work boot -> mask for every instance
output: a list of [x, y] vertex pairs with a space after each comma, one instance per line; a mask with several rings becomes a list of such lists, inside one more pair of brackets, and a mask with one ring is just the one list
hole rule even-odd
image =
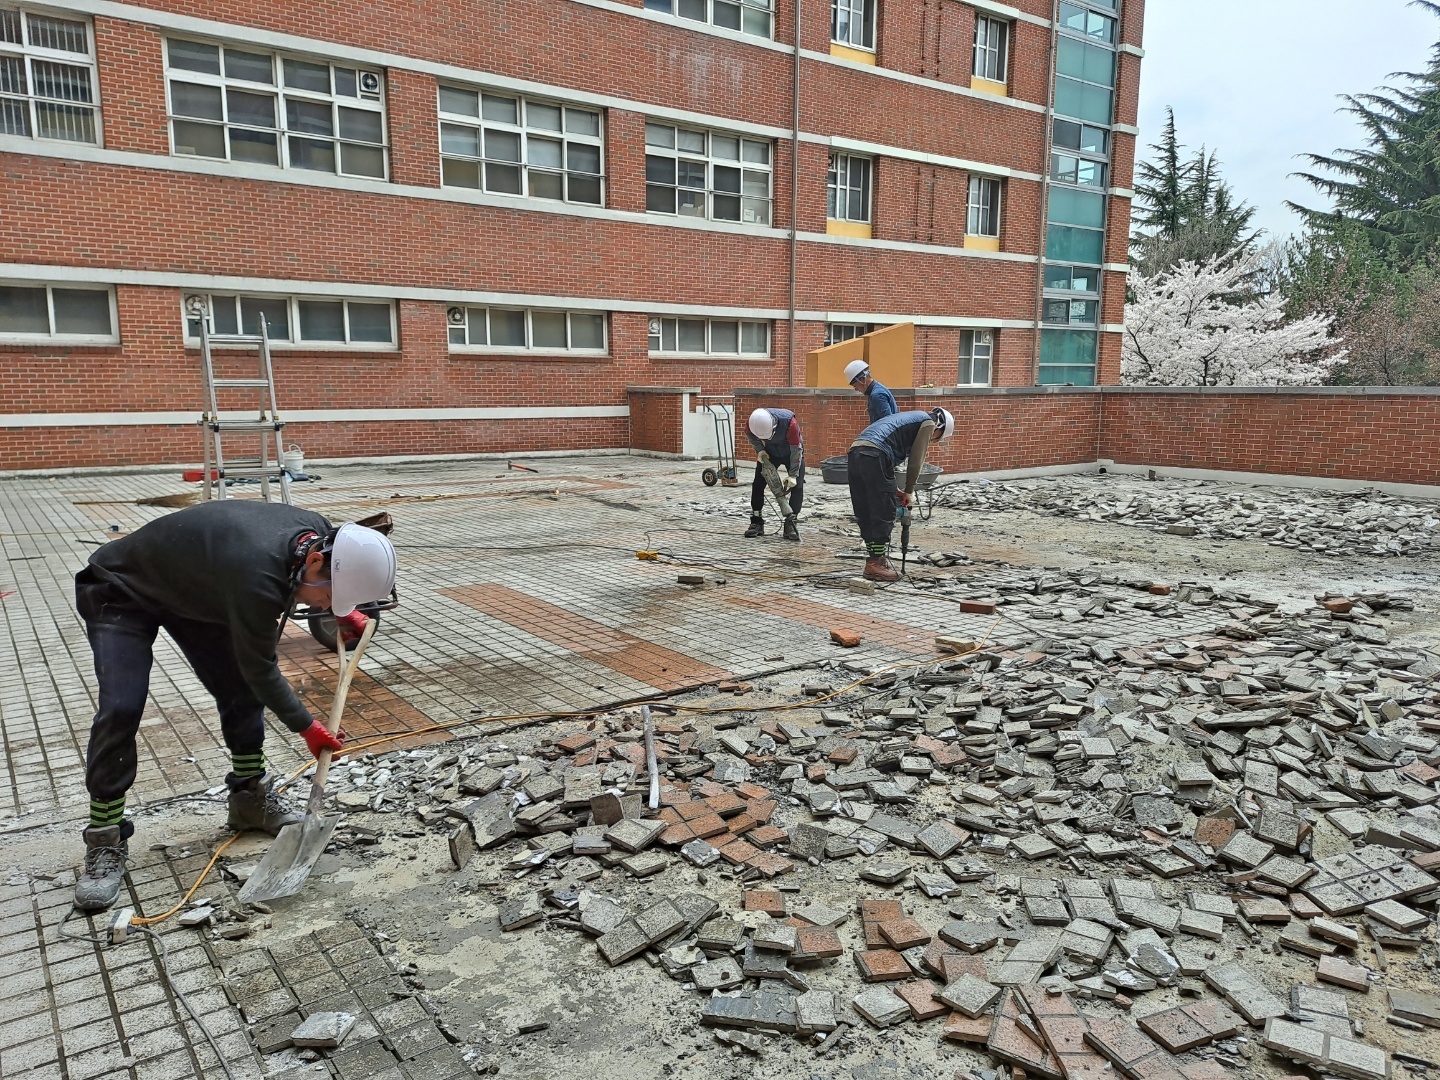
[[228, 800], [228, 827], [236, 831], [263, 831], [273, 836], [278, 834], [284, 826], [301, 822], [304, 815], [291, 809], [273, 789], [263, 775], [241, 779], [230, 776], [226, 780], [230, 788]]
[[89, 826], [82, 833], [86, 847], [83, 873], [75, 884], [73, 904], [78, 910], [93, 912], [105, 910], [112, 906], [118, 897], [126, 870], [126, 861], [128, 857], [128, 838], [122, 835], [122, 825], [102, 827]]
[[882, 554], [868, 559], [865, 564], [862, 576], [868, 580], [884, 582], [894, 582], [899, 580], [900, 574], [892, 565], [886, 556]]
[[783, 538], [788, 541], [799, 542], [800, 537], [795, 516], [792, 515], [785, 518], [783, 528]]
[[764, 535], [765, 531], [765, 523], [763, 517], [756, 515], [752, 515], [749, 526], [744, 534], [744, 538], [756, 538]]

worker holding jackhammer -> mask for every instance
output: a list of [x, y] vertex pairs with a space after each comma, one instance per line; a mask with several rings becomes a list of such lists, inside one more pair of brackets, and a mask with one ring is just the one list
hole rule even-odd
[[[901, 576], [887, 558], [886, 552], [897, 516], [908, 513], [913, 502], [913, 493], [930, 444], [949, 437], [954, 431], [954, 416], [942, 407], [929, 412], [912, 411], [887, 415], [864, 429], [851, 446], [847, 457], [848, 479], [853, 511], [868, 553], [862, 576], [873, 581], [894, 582]], [[903, 485], [897, 488], [895, 471], [899, 463], [909, 457]]]
[[885, 417], [898, 413], [898, 406], [892, 391], [871, 376], [867, 361], [856, 359], [845, 366], [844, 373], [847, 382], [852, 388], [865, 395], [869, 420], [872, 424]]
[[747, 437], [758, 458], [751, 494], [751, 520], [744, 536], [748, 538], [763, 536], [765, 531], [764, 510], [766, 491], [769, 481], [765, 475], [766, 464], [777, 470], [783, 467], [793, 485], [788, 492], [789, 513], [784, 516], [783, 537], [789, 541], [799, 542], [797, 519], [802, 505], [804, 480], [804, 450], [799, 421], [793, 412], [783, 409], [756, 408], [748, 417]]
[[133, 825], [125, 816], [126, 795], [137, 775], [137, 734], [146, 705], [155, 638], [164, 628], [216, 702], [220, 728], [232, 762], [227, 778], [229, 828], [274, 833], [302, 818], [284, 803], [268, 779], [263, 749], [267, 706], [291, 732], [299, 733], [311, 755], [343, 749], [343, 734], [331, 734], [301, 703], [277, 666], [277, 648], [283, 620], [297, 602], [334, 613], [339, 634], [358, 640], [368, 618], [355, 608], [390, 596], [395, 581], [396, 555], [387, 536], [351, 523], [336, 529], [320, 514], [283, 504], [227, 499], [175, 511], [97, 549], [76, 578], [76, 601], [94, 656], [99, 695], [87, 751], [86, 783], [91, 803], [83, 873], [75, 885], [74, 905], [84, 911], [99, 911], [113, 905], [121, 888]]

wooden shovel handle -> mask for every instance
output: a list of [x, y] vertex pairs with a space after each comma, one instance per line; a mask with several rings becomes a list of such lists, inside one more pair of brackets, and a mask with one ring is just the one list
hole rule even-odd
[[[332, 735], [339, 731], [345, 700], [352, 680], [362, 656], [372, 637], [378, 621], [370, 618], [347, 662], [343, 631], [337, 625], [336, 650], [340, 660], [340, 675], [328, 720], [324, 725]], [[322, 750], [317, 756], [317, 768], [312, 784], [312, 792], [325, 786], [333, 752], [327, 748]]]

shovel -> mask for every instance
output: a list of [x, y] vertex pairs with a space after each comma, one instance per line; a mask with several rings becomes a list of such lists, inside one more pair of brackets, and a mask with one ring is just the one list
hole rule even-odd
[[[338, 818], [321, 816], [325, 786], [332, 753], [324, 748], [319, 754], [303, 822], [284, 826], [258, 866], [239, 891], [238, 898], [243, 902], [261, 902], [292, 895], [302, 888], [336, 828]], [[370, 619], [347, 662], [343, 635], [337, 635], [336, 647], [340, 662], [340, 675], [326, 728], [333, 734], [339, 730], [345, 699], [358, 664], [374, 632], [377, 621]]]

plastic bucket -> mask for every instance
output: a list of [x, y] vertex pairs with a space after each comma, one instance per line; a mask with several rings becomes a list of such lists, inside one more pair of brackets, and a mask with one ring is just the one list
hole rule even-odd
[[292, 475], [299, 475], [304, 474], [305, 468], [304, 451], [296, 444], [292, 443], [282, 456], [282, 467]]

